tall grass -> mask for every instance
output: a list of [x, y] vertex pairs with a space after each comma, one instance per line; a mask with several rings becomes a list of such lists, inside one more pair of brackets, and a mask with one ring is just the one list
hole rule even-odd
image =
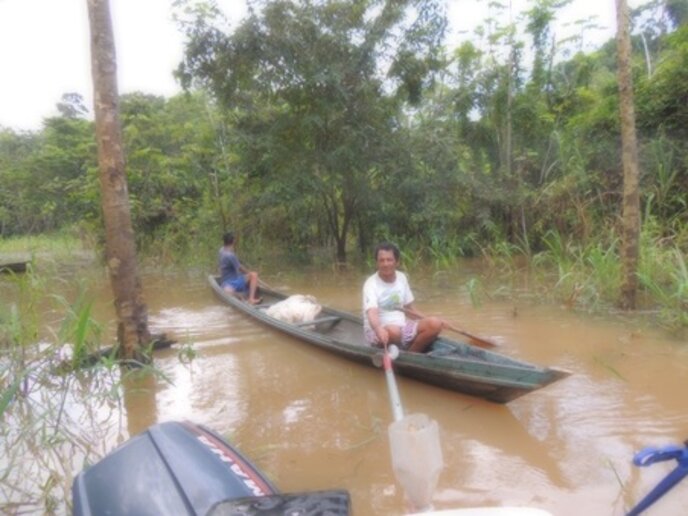
[[0, 239], [0, 255], [19, 255], [27, 257], [33, 255], [53, 255], [62, 256], [89, 249], [88, 245], [85, 242], [75, 231], [66, 230], [60, 232], [36, 235], [26, 235]]
[[498, 241], [486, 247], [480, 246], [482, 254], [492, 268], [504, 273], [515, 273], [523, 268], [523, 257], [529, 254], [519, 245], [504, 241]]
[[[544, 299], [555, 300], [564, 306], [592, 311], [615, 310], [619, 299], [622, 276], [622, 265], [619, 257], [620, 241], [611, 230], [587, 242], [575, 241], [555, 232], [549, 232], [543, 239], [544, 249], [533, 256], [529, 263], [528, 274], [531, 279], [528, 287], [544, 295]], [[667, 234], [667, 230], [659, 227], [652, 218], [648, 218], [642, 228], [638, 274], [640, 288], [639, 309], [650, 314], [658, 314], [658, 322], [667, 327], [675, 329], [688, 327], [688, 263], [685, 252], [681, 246], [688, 241], [688, 227], [681, 231]], [[483, 249], [489, 265], [500, 272], [502, 284], [506, 279], [524, 274], [523, 266], [519, 268], [519, 259], [525, 258], [523, 250], [516, 246], [502, 242]]]
[[100, 348], [102, 328], [91, 316], [92, 312], [93, 301], [88, 298], [85, 287], [81, 284], [76, 301], [69, 303], [64, 297], [55, 295], [54, 299], [61, 305], [64, 315], [59, 329], [55, 337], [55, 341], [61, 343], [60, 356], [70, 362], [71, 369], [77, 369], [87, 362], [88, 357]]
[[550, 295], [566, 306], [596, 310], [614, 305], [620, 287], [621, 271], [618, 255], [618, 241], [611, 234], [608, 238], [590, 242], [585, 245], [575, 242], [555, 232], [549, 232], [543, 240], [546, 249], [534, 255], [531, 265], [536, 269], [536, 276], [544, 286], [543, 290], [549, 290]]
[[[641, 286], [645, 289], [650, 302], [660, 307], [659, 319], [662, 324], [671, 327], [688, 327], [688, 264], [685, 257], [685, 252], [680, 248], [680, 243], [685, 241], [687, 235], [675, 234], [667, 236], [662, 233], [659, 227], [651, 220], [646, 225], [641, 238], [641, 257], [638, 275]], [[688, 234], [687, 228], [684, 233]]]
[[73, 363], [100, 344], [100, 329], [91, 314], [91, 302], [84, 288], [73, 304], [57, 296], [50, 297], [64, 312], [63, 321], [58, 330], [41, 339], [42, 329], [41, 310], [46, 307], [40, 300], [49, 293], [48, 284], [32, 272], [0, 280], [12, 289], [12, 302], [0, 305], [0, 514], [68, 514], [71, 510], [71, 487], [73, 479], [82, 468], [103, 456], [120, 435], [125, 434], [122, 401], [122, 382], [126, 375], [142, 372], [123, 373], [114, 359], [105, 358], [97, 366], [87, 369], [69, 369], [69, 373], [60, 373], [65, 345], [71, 349]]
[[[399, 247], [401, 267], [409, 271], [430, 266], [436, 270], [449, 270], [455, 268], [465, 254], [459, 239], [454, 237], [444, 238], [434, 235], [428, 240], [417, 240], [389, 237], [380, 239], [380, 242], [385, 241], [393, 242]], [[364, 255], [364, 265], [367, 270], [374, 270], [376, 266], [374, 257], [371, 250], [370, 254]]]
[[437, 236], [433, 235], [427, 248], [427, 253], [432, 262], [435, 269], [449, 269], [456, 266], [459, 260], [464, 254], [461, 244], [458, 238], [454, 237], [448, 239], [444, 239]]
[[468, 293], [471, 304], [474, 308], [479, 308], [482, 304], [482, 297], [486, 292], [484, 287], [479, 278], [472, 277], [466, 282], [465, 286]]

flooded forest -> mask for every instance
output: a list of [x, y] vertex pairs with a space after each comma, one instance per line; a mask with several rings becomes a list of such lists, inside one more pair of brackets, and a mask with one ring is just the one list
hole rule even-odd
[[[457, 43], [448, 39], [452, 3], [441, 0], [402, 1], [258, 0], [241, 20], [229, 20], [220, 3], [184, 0], [172, 6], [185, 54], [174, 73], [183, 92], [166, 98], [142, 92], [118, 94], [113, 34], [107, 1], [88, 0], [95, 104], [87, 107], [82, 94], [68, 91], [38, 131], [21, 131], [0, 125], [0, 512], [10, 514], [69, 514], [74, 508], [72, 485], [76, 476], [159, 423], [184, 420], [210, 429], [246, 457], [282, 493], [342, 490], [348, 493], [352, 514], [406, 514], [414, 511], [393, 470], [388, 427], [395, 417], [383, 365], [356, 362], [307, 340], [320, 326], [294, 322], [291, 333], [247, 315], [212, 290], [223, 234], [237, 235], [236, 253], [246, 270], [258, 271], [262, 291], [307, 295], [336, 312], [318, 320], [336, 329], [344, 313], [362, 316], [362, 285], [378, 266], [373, 248], [382, 240], [400, 247], [399, 268], [409, 279], [417, 309], [487, 339], [498, 365], [526, 363], [523, 376], [508, 378], [515, 387], [532, 371], [555, 369], [569, 374], [505, 404], [397, 373], [396, 382], [405, 413], [423, 413], [438, 424], [443, 465], [430, 502], [435, 511], [476, 507], [531, 507], [556, 515], [625, 514], [688, 456], [685, 386], [688, 379], [688, 171], [687, 120], [688, 4], [685, 0], [617, 1], [616, 35], [593, 45], [594, 17], [575, 21], [578, 31], [564, 38], [558, 33], [567, 2], [530, 0], [522, 11], [491, 2], [485, 20]], [[688, 503], [688, 481], [662, 495], [646, 514], [683, 514]], [[668, 454], [649, 468], [633, 465], [634, 454], [649, 445]], [[441, 336], [470, 350], [477, 344], [445, 327]], [[449, 352], [438, 344], [425, 354], [431, 366]], [[392, 364], [401, 373], [415, 359], [405, 350]]]

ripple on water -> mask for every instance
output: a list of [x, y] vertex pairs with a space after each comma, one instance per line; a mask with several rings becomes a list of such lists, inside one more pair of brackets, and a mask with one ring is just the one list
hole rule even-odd
[[265, 330], [254, 322], [233, 312], [229, 308], [221, 306], [207, 306], [196, 309], [191, 309], [183, 307], [165, 308], [150, 316], [149, 322], [153, 332], [162, 332], [176, 340], [181, 344], [192, 344], [204, 347], [229, 344], [259, 335]]

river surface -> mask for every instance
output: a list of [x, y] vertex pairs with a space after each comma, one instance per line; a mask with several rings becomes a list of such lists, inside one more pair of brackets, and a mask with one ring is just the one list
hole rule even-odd
[[[643, 469], [631, 464], [634, 452], [648, 445], [681, 444], [688, 436], [688, 344], [630, 318], [607, 319], [574, 313], [560, 306], [537, 306], [509, 301], [485, 300], [474, 308], [460, 279], [411, 274], [417, 307], [502, 343], [498, 351], [510, 356], [571, 371], [572, 376], [503, 406], [397, 377], [405, 413], [422, 412], [438, 422], [445, 464], [433, 501], [435, 509], [489, 506], [533, 506], [558, 515], [620, 515], [634, 505], [676, 465], [675, 461], [662, 462]], [[221, 304], [213, 295], [203, 274], [147, 272], [143, 276], [151, 328], [176, 338], [178, 345], [155, 354], [155, 364], [167, 377], [147, 381], [147, 389], [136, 388], [126, 393], [124, 406], [127, 434], [135, 434], [159, 421], [188, 420], [208, 426], [229, 439], [284, 492], [341, 488], [349, 491], [356, 516], [404, 514], [408, 508], [392, 472], [387, 427], [392, 418], [384, 375], [381, 370], [350, 363], [265, 327]], [[360, 311], [360, 290], [364, 276], [358, 273], [320, 273], [309, 275], [264, 275], [269, 286], [292, 293], [311, 293], [323, 304], [351, 311]], [[668, 493], [648, 511], [649, 515], [688, 515], [688, 479]], [[102, 279], [96, 288], [96, 318], [112, 319], [110, 286]], [[179, 360], [179, 349], [190, 345], [197, 355], [189, 364]]]

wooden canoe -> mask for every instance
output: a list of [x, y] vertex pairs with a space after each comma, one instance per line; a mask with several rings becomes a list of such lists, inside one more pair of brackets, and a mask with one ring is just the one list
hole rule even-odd
[[[552, 368], [543, 367], [440, 336], [433, 344], [430, 351], [422, 354], [402, 351], [394, 363], [395, 373], [443, 388], [478, 397], [497, 403], [506, 403], [568, 376], [569, 372]], [[363, 338], [362, 317], [326, 306], [314, 321], [304, 324], [292, 324], [278, 320], [268, 315], [265, 310], [271, 305], [289, 296], [262, 286], [259, 293], [263, 300], [259, 305], [253, 305], [226, 292], [218, 285], [217, 278], [211, 275], [208, 280], [216, 295], [224, 302], [243, 313], [270, 327], [344, 358], [369, 366], [380, 364], [380, 350], [368, 345]]]

